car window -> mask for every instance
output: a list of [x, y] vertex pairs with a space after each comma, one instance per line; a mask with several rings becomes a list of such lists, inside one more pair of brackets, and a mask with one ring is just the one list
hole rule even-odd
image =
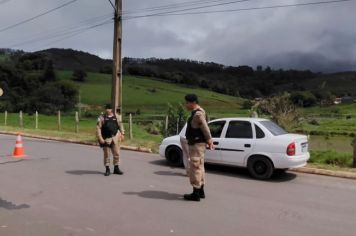
[[275, 136], [277, 136], [287, 134], [287, 131], [286, 131], [278, 125], [275, 123], [271, 121], [260, 121], [261, 124], [266, 128]]
[[251, 123], [247, 121], [231, 121], [229, 124], [228, 130], [226, 136], [226, 138], [235, 138], [248, 139], [252, 139], [253, 137], [253, 133]]
[[255, 125], [256, 134], [256, 138], [259, 139], [261, 139], [265, 137], [265, 133], [263, 131], [259, 126]]
[[221, 136], [221, 134], [225, 125], [226, 121], [215, 121], [217, 122], [213, 122], [209, 123], [209, 127], [211, 132], [212, 137], [215, 138], [220, 138]]

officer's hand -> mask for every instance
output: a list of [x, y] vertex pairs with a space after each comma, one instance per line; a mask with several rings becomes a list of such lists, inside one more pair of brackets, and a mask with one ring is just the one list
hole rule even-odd
[[100, 144], [105, 144], [105, 140], [101, 139], [99, 141]]
[[208, 139], [207, 145], [208, 143], [208, 147], [210, 150], [214, 150], [215, 148], [214, 144], [212, 139], [210, 139], [209, 141]]
[[124, 133], [123, 135], [122, 133], [120, 137], [121, 141], [124, 141], [125, 139]]

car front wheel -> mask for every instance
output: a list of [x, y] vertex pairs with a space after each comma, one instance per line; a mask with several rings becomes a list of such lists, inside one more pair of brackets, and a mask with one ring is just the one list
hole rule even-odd
[[166, 153], [166, 158], [169, 163], [170, 164], [174, 166], [182, 166], [183, 162], [183, 155], [182, 150], [178, 147], [175, 146], [171, 146], [167, 148]]
[[264, 180], [271, 178], [271, 175], [272, 177], [274, 171], [274, 167], [272, 163], [267, 157], [261, 156], [254, 156], [256, 157], [251, 157], [248, 162], [248, 170], [252, 177], [257, 179]]

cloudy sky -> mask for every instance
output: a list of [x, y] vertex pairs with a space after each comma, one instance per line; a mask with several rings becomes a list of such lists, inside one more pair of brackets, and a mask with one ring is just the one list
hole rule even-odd
[[[196, 60], [211, 61], [229, 65], [271, 66], [277, 68], [311, 69], [315, 71], [333, 71], [356, 70], [356, 0], [348, 2], [311, 6], [220, 13], [196, 15], [161, 16], [124, 20], [124, 56], [133, 57], [187, 58]], [[58, 6], [71, 0], [0, 0], [0, 48], [9, 47], [32, 51], [53, 47], [64, 48], [71, 48], [90, 52], [105, 58], [110, 58], [112, 53], [113, 24], [108, 24], [83, 32], [82, 29], [102, 23], [109, 19], [113, 9], [107, 0], [79, 0], [68, 6], [25, 24], [6, 30], [2, 29]], [[124, 10], [126, 14], [123, 18], [135, 15], [144, 15], [153, 13], [146, 10], [142, 12], [136, 10], [171, 4], [185, 3], [190, 4], [197, 0], [123, 0]], [[258, 7], [287, 4], [325, 1], [329, 0], [251, 0], [232, 4], [195, 10], [191, 12]], [[175, 7], [165, 11], [171, 11], [206, 5], [213, 5], [217, 2], [233, 2], [233, 0], [221, 0], [214, 3], [207, 3], [179, 8]]]

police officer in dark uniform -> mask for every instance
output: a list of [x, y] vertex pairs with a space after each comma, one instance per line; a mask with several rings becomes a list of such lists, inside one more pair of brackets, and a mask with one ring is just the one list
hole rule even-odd
[[106, 167], [105, 176], [110, 176], [110, 159], [109, 155], [111, 150], [113, 156], [114, 174], [122, 175], [124, 173], [119, 169], [120, 161], [120, 143], [124, 138], [124, 129], [122, 123], [119, 119], [118, 116], [114, 113], [111, 105], [107, 104], [105, 107], [105, 114], [101, 115], [98, 119], [97, 126], [97, 135], [100, 145], [103, 149], [104, 155], [104, 166]]

